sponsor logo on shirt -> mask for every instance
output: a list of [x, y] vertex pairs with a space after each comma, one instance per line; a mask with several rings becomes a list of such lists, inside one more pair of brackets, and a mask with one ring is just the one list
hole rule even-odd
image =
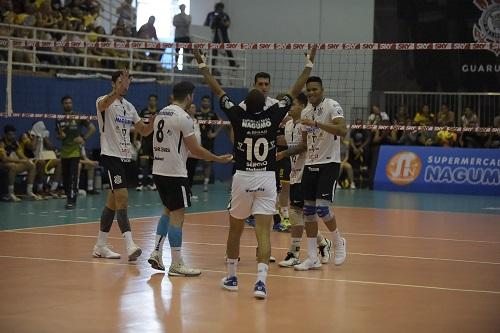
[[264, 119], [259, 120], [243, 119], [242, 122], [242, 127], [244, 128], [259, 129], [268, 128], [272, 126], [272, 124], [270, 118], [266, 118]]

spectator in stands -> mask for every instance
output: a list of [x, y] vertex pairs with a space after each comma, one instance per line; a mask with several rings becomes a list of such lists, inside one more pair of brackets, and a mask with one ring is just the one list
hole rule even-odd
[[[62, 173], [65, 191], [67, 198], [66, 209], [73, 209], [75, 208], [78, 191], [77, 185], [78, 183], [78, 171], [81, 154], [81, 147], [95, 131], [95, 126], [87, 120], [62, 119], [56, 122], [57, 137], [62, 141], [61, 152]], [[78, 115], [73, 110], [73, 102], [71, 96], [64, 96], [61, 100], [65, 116]], [[86, 128], [85, 134], [80, 130]]]
[[122, 21], [124, 25], [130, 27], [134, 25], [134, 10], [132, 6], [132, 0], [124, 0], [120, 6], [116, 9], [116, 14], [120, 15], [119, 16], [118, 20]]
[[454, 126], [455, 122], [455, 114], [454, 112], [449, 110], [448, 106], [446, 104], [442, 104], [438, 113], [437, 118], [437, 122], [438, 126]]
[[[173, 17], [173, 24], [175, 27], [175, 36], [174, 41], [177, 43], [190, 43], [190, 35], [191, 15], [187, 15], [185, 12], [186, 5], [182, 4], [179, 7], [181, 12]], [[188, 49], [184, 49], [184, 63], [190, 62], [191, 58], [185, 55], [190, 52]], [[176, 48], [175, 60], [176, 64], [178, 60], [180, 48]]]
[[397, 124], [407, 124], [407, 120], [410, 118], [408, 112], [407, 108], [405, 105], [401, 105], [398, 110], [395, 116], [394, 123]]
[[[230, 43], [228, 33], [228, 29], [231, 23], [230, 18], [224, 11], [224, 4], [221, 2], [215, 4], [215, 10], [209, 13], [208, 14], [204, 23], [205, 26], [209, 26], [213, 32], [213, 43]], [[225, 50], [227, 57], [231, 58], [229, 61], [229, 65], [233, 67], [237, 67], [236, 63], [233, 59], [233, 53], [229, 50]], [[217, 57], [218, 53], [215, 48], [213, 51], [213, 56]], [[212, 60], [212, 65], [215, 65], [215, 59]]]
[[[214, 151], [214, 145], [216, 136], [221, 132], [222, 126], [218, 126], [207, 124], [200, 124], [201, 138], [201, 143], [204, 148], [212, 152]], [[216, 113], [212, 109], [212, 105], [210, 96], [206, 95], [201, 98], [200, 110], [194, 115], [197, 120], [217, 120], [219, 119]], [[212, 162], [208, 161], [204, 161], [204, 191], [207, 192], [210, 179], [211, 175], [212, 166]]]
[[[138, 133], [134, 133], [133, 141], [138, 151], [138, 157], [139, 169], [136, 191], [142, 191], [145, 187], [150, 190], [156, 190], [156, 187], [153, 181], [152, 168], [154, 156], [153, 153], [153, 132], [149, 136], [143, 137]], [[155, 117], [158, 111], [158, 96], [152, 93], [148, 98], [148, 106], [140, 111], [139, 115], [144, 123], [147, 124]]]
[[[469, 148], [482, 148], [486, 143], [488, 139], [487, 134], [483, 133], [469, 132], [463, 132], [460, 136], [458, 142], [460, 147]], [[479, 127], [479, 124], [473, 121], [469, 121], [468, 123], [468, 127]]]
[[[489, 134], [485, 144], [486, 149], [487, 148], [492, 148], [499, 149], [500, 147], [500, 132], [494, 133], [493, 132]], [[494, 119], [494, 128], [499, 129], [500, 129], [500, 115], [497, 115]]]
[[381, 112], [378, 106], [374, 105], [373, 105], [371, 109], [371, 113], [368, 118], [368, 122], [367, 123], [371, 125], [375, 125], [379, 124], [383, 121], [389, 121], [389, 117], [386, 112]]
[[[368, 179], [368, 167], [370, 164], [370, 151], [371, 133], [369, 130], [361, 129], [353, 129], [350, 131], [349, 154], [349, 162], [353, 168], [354, 182], [360, 187], [364, 187], [364, 181]], [[363, 125], [362, 119], [358, 117], [355, 121], [355, 125]]]
[[[159, 40], [157, 36], [156, 30], [154, 26], [155, 20], [155, 16], [150, 16], [147, 23], [141, 26], [137, 34], [137, 38], [157, 41]], [[163, 53], [155, 53], [160, 50], [152, 47], [147, 55], [147, 59], [157, 61], [161, 60]], [[144, 64], [144, 71], [156, 71], [156, 64]]]
[[477, 115], [472, 109], [471, 107], [466, 107], [463, 114], [461, 118], [461, 126], [464, 127], [474, 127], [470, 125], [473, 124], [476, 126], [479, 126], [479, 119]]
[[[415, 130], [397, 130], [395, 129], [391, 131], [392, 140], [393, 140], [395, 144], [400, 145], [404, 145], [408, 146], [411, 145], [415, 145], [417, 141], [417, 131]], [[398, 121], [397, 124], [398, 125], [412, 126], [412, 119], [407, 117], [405, 121]]]
[[421, 109], [421, 110], [417, 112], [413, 120], [413, 123], [417, 126], [424, 126], [433, 125], [435, 120], [435, 118], [434, 114], [430, 112], [430, 109], [428, 105], [424, 104]]
[[352, 165], [348, 162], [349, 160], [349, 149], [350, 143], [346, 140], [341, 140], [340, 145], [341, 162], [340, 167], [340, 172], [339, 179], [341, 188], [345, 188], [356, 189], [354, 181], [353, 169]]
[[[36, 175], [35, 179], [36, 189], [36, 193], [41, 196], [46, 198], [55, 197], [60, 197], [58, 191], [58, 187], [61, 182], [61, 162], [59, 158], [57, 158], [55, 151], [55, 147], [51, 141], [49, 135], [49, 131], [47, 130], [43, 121], [38, 121], [33, 124], [32, 129], [21, 136], [19, 144], [24, 153], [24, 155], [35, 163], [36, 167]], [[53, 176], [49, 185], [47, 181], [49, 176]], [[45, 185], [51, 186], [46, 189]]]
[[16, 139], [16, 128], [11, 125], [6, 125], [4, 128], [4, 136], [0, 141], [0, 170], [7, 172], [8, 186], [8, 195], [4, 199], [8, 201], [17, 202], [21, 200], [20, 198], [15, 195], [14, 190], [15, 179], [18, 174], [25, 172], [27, 172], [27, 184], [26, 191], [29, 198], [33, 200], [39, 200], [43, 199], [33, 192], [33, 186], [36, 173], [36, 165], [25, 156]]
[[[94, 186], [95, 172], [96, 168], [99, 168], [99, 162], [92, 160], [88, 157], [84, 146], [82, 144], [81, 149], [81, 155], [79, 163], [79, 176], [82, 171], [86, 171], [87, 186], [85, 190], [86, 194], [91, 195], [99, 194], [99, 192]], [[80, 180], [80, 175], [77, 179]], [[77, 187], [80, 188], [80, 186]]]

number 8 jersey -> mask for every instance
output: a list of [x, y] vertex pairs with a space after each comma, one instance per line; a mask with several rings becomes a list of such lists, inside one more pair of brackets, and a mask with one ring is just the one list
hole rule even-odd
[[158, 175], [172, 177], [187, 177], [186, 161], [188, 157], [188, 150], [184, 144], [183, 138], [188, 137], [195, 134], [194, 129], [194, 124], [192, 118], [180, 107], [176, 105], [169, 105], [159, 112], [154, 121], [153, 146], [154, 159], [153, 162], [153, 174]]
[[281, 121], [286, 115], [292, 104], [292, 100], [291, 96], [287, 95], [277, 103], [266, 109], [258, 113], [252, 113], [244, 110], [239, 106], [235, 105], [227, 95], [221, 96], [221, 108], [228, 118], [233, 128], [234, 136], [234, 141], [233, 152], [236, 170], [247, 171], [276, 171], [276, 144], [277, 130]]

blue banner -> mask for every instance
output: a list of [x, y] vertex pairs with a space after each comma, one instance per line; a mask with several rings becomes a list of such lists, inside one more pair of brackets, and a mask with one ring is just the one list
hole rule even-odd
[[379, 153], [375, 177], [374, 188], [378, 190], [443, 193], [490, 195], [500, 195], [500, 149], [469, 149], [433, 147], [395, 146], [381, 146]]

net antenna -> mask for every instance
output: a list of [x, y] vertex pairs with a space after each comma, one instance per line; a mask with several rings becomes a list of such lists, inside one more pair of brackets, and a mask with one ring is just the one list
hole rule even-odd
[[8, 55], [6, 73], [6, 99], [5, 112], [7, 116], [8, 117], [12, 116], [13, 112], [12, 103], [12, 72], [13, 50], [13, 40], [9, 38], [8, 43]]

